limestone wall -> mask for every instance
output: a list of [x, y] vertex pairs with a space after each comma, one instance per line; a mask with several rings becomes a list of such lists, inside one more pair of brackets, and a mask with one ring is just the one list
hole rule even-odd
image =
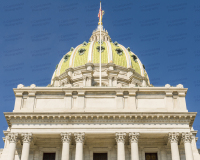
[[120, 86], [116, 87], [56, 87], [25, 87], [14, 89], [15, 94], [16, 98], [15, 103], [14, 112], [69, 112], [80, 111], [91, 112], [89, 111], [98, 112], [117, 112], [121, 111], [128, 112], [187, 112], [185, 97], [187, 89], [183, 88], [173, 87], [123, 87]]

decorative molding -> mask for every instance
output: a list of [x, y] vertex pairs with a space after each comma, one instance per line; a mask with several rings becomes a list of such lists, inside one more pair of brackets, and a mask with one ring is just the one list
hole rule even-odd
[[32, 140], [32, 133], [23, 133], [21, 134], [23, 143], [30, 143]]
[[81, 132], [77, 133], [74, 133], [76, 143], [84, 143], [85, 135], [85, 133]]
[[124, 132], [117, 132], [116, 135], [116, 142], [118, 143], [123, 142], [121, 143], [125, 143], [125, 139], [126, 133]]
[[184, 132], [183, 134], [182, 132], [182, 139], [184, 143], [191, 143], [192, 139], [192, 133], [188, 132]]
[[130, 132], [129, 135], [129, 139], [130, 143], [138, 143], [139, 133], [137, 132]]
[[18, 133], [8, 133], [8, 136], [7, 136], [10, 143], [17, 143], [18, 139]]
[[169, 132], [169, 135], [168, 139], [170, 143], [178, 143], [179, 139], [179, 133], [177, 132], [171, 132], [170, 134]]
[[71, 133], [61, 133], [61, 137], [62, 143], [70, 143], [71, 141]]
[[154, 124], [152, 123], [161, 124], [177, 124], [175, 123], [182, 124], [186, 124], [186, 123], [190, 126], [192, 126], [194, 120], [196, 115], [196, 113], [139, 113], [134, 113], [132, 114], [124, 112], [118, 113], [72, 113], [74, 112], [68, 113], [38, 113], [40, 112], [34, 113], [19, 113], [13, 112], [15, 113], [4, 113], [8, 124], [10, 126], [13, 124], [21, 123], [22, 124], [36, 124], [40, 123], [47, 124], [49, 123], [54, 124], [52, 123], [65, 124], [84, 123], [91, 122], [96, 124], [107, 123], [111, 123], [115, 124], [120, 122], [121, 123], [129, 123], [133, 125], [135, 124], [133, 123], [139, 123], [143, 124], [148, 123]]

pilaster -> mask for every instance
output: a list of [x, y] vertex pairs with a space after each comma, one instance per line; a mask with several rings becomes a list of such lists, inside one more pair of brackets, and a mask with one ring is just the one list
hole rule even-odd
[[65, 91], [65, 99], [64, 97], [65, 101], [65, 108], [67, 109], [71, 109], [72, 107], [72, 91]]
[[76, 108], [79, 109], [84, 109], [85, 105], [85, 91], [78, 91], [77, 104]]
[[185, 94], [186, 96], [185, 92], [178, 91], [178, 101], [179, 107], [177, 108], [180, 108], [182, 110], [186, 110], [187, 111], [186, 103], [185, 98]]
[[124, 108], [123, 97], [123, 91], [117, 91], [116, 94], [116, 108], [119, 109], [123, 109]]
[[134, 111], [138, 110], [136, 108], [136, 90], [133, 90], [129, 91], [129, 105], [128, 103], [129, 108], [133, 111]]
[[173, 92], [171, 91], [166, 91], [166, 108], [171, 111], [174, 109], [173, 102]]
[[34, 109], [35, 103], [35, 94], [36, 92], [34, 91], [30, 91], [28, 94], [28, 96], [26, 104], [26, 108], [31, 111], [35, 110]]
[[19, 91], [15, 93], [15, 105], [14, 110], [16, 111], [20, 111], [22, 106], [22, 103], [23, 91]]

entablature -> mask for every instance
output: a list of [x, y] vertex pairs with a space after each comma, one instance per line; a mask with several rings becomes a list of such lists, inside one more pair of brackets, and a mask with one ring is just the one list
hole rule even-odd
[[109, 123], [107, 124], [113, 123], [117, 123], [124, 124], [133, 123], [154, 124], [152, 123], [161, 124], [169, 123], [174, 124], [183, 124], [181, 123], [188, 124], [191, 128], [192, 126], [197, 113], [196, 112], [184, 113], [181, 112], [177, 113], [128, 113], [124, 112], [118, 113], [105, 113], [101, 112], [97, 113], [93, 112], [89, 113], [76, 112], [72, 113], [43, 113], [39, 112], [33, 113], [22, 113], [16, 112], [18, 113], [10, 112], [5, 112], [4, 114], [8, 124], [10, 128], [11, 127], [13, 123], [45, 123], [77, 123], [81, 124], [88, 123]]

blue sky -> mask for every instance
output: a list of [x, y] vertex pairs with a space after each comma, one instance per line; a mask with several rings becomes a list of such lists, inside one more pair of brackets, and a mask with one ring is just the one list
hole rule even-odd
[[[36, 0], [32, 1], [28, 0], [20, 1], [8, 0], [10, 1], [2, 1], [0, 8], [0, 49], [0, 76], [0, 137], [3, 137], [3, 130], [7, 130], [7, 124], [2, 112], [12, 112], [14, 105], [14, 94], [12, 88], [16, 88], [18, 84], [22, 83], [26, 86], [33, 84], [40, 86], [45, 86], [49, 84], [53, 73], [62, 56], [69, 51], [71, 47], [75, 47], [84, 41], [88, 41], [94, 29], [96, 29], [98, 22], [99, 1], [95, 0], [80, 1], [76, 0], [71, 1], [67, 0]], [[187, 107], [190, 112], [200, 112], [200, 95], [199, 91], [200, 87], [200, 66], [199, 62], [200, 58], [200, 0], [170, 0], [166, 1], [154, 0], [153, 1], [145, 0], [141, 1], [137, 0], [126, 0], [122, 1], [118, 0], [112, 1], [102, 1], [102, 8], [105, 12], [103, 19], [103, 24], [113, 41], [117, 41], [126, 47], [130, 47], [133, 52], [137, 55], [145, 66], [151, 82], [155, 86], [163, 86], [168, 83], [173, 86], [182, 83], [188, 90], [186, 98]], [[193, 126], [195, 130], [200, 130], [200, 117], [198, 113]], [[4, 145], [3, 140], [0, 140], [0, 149]], [[197, 141], [198, 148], [200, 148], [200, 141]], [[200, 132], [196, 135], [200, 138]]]

